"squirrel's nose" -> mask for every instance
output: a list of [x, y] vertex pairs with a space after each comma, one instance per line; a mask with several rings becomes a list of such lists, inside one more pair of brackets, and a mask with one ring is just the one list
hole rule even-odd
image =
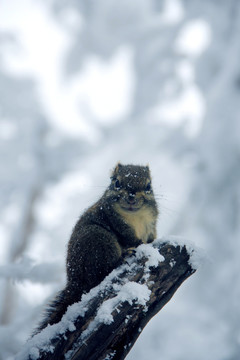
[[136, 194], [130, 193], [128, 197], [128, 201], [130, 204], [134, 204], [136, 202], [135, 195]]

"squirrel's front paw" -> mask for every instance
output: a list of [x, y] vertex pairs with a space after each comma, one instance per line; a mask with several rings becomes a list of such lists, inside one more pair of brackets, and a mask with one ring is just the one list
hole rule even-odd
[[128, 248], [124, 250], [122, 255], [124, 258], [130, 256], [131, 256], [136, 254], [136, 250], [135, 247], [130, 247], [132, 248]]

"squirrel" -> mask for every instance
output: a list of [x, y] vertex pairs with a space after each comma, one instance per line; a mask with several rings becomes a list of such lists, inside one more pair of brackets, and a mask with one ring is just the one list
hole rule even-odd
[[151, 183], [151, 178], [149, 166], [125, 165], [118, 163], [112, 173], [110, 184], [102, 196], [95, 204], [85, 211], [76, 224], [72, 232], [68, 245], [66, 265], [67, 277], [67, 283], [65, 289], [60, 292], [50, 305], [46, 316], [43, 320], [34, 334], [38, 333], [49, 324], [51, 325], [59, 322], [66, 311], [68, 306], [81, 300], [81, 296], [92, 288], [98, 285], [107, 275], [123, 261], [126, 256], [132, 254], [137, 246], [143, 243], [151, 243], [156, 237], [156, 223], [158, 214], [158, 210]]

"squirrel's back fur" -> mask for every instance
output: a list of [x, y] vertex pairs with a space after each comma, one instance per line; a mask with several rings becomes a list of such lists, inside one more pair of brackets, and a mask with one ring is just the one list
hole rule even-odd
[[120, 264], [126, 254], [130, 253], [130, 249], [134, 248], [143, 243], [152, 242], [156, 235], [156, 223], [158, 211], [151, 184], [151, 178], [150, 171], [148, 166], [125, 165], [117, 164], [111, 176], [111, 182], [101, 198], [91, 207], [85, 211], [76, 224], [73, 230], [68, 246], [67, 260], [66, 264], [67, 272], [67, 283], [65, 289], [61, 291], [50, 305], [45, 318], [39, 326], [35, 333], [40, 331], [49, 324], [53, 324], [59, 322], [66, 311], [68, 306], [80, 300], [83, 293], [87, 292], [92, 288], [99, 284], [114, 268]]

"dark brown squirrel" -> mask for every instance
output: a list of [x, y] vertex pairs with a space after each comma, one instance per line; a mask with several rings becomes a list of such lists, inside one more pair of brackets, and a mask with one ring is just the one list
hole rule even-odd
[[39, 326], [35, 333], [39, 332], [49, 324], [53, 324], [59, 322], [66, 311], [68, 306], [81, 300], [81, 296], [97, 285], [132, 252], [134, 248], [143, 243], [151, 243], [156, 237], [156, 224], [158, 212], [157, 206], [151, 184], [151, 178], [150, 171], [148, 166], [125, 165], [118, 163], [111, 176], [111, 182], [101, 198], [81, 216], [74, 228], [68, 245], [68, 249], [66, 266], [67, 274], [67, 283], [65, 289], [61, 291], [50, 305], [46, 317]]

